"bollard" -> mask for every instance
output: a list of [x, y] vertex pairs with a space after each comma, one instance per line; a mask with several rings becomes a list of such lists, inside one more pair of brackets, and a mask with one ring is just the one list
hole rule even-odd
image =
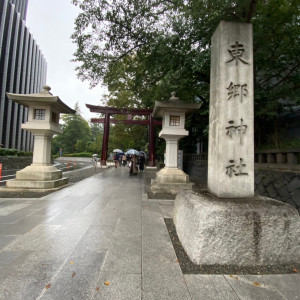
[[69, 169], [69, 161], [67, 161], [67, 169]]
[[0, 178], [2, 178], [2, 162], [0, 165]]

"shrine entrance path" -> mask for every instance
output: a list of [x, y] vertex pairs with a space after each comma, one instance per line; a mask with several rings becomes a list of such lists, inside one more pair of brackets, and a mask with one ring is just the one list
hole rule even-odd
[[147, 200], [142, 173], [134, 177], [129, 176], [127, 167], [109, 168], [109, 169], [42, 198], [0, 198], [0, 299], [299, 299], [299, 274], [258, 276], [202, 275], [182, 275], [165, 223], [163, 218], [172, 218], [173, 200]]

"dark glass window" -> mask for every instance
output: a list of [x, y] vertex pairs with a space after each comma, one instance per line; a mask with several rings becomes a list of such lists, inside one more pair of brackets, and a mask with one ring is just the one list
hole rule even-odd
[[34, 119], [41, 120], [45, 120], [45, 109], [35, 109], [34, 118]]
[[180, 116], [170, 116], [170, 126], [180, 126]]

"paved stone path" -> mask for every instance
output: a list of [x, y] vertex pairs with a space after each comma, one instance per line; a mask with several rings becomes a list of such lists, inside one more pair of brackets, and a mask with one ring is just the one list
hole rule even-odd
[[141, 173], [136, 177], [129, 177], [128, 168], [111, 168], [104, 172], [88, 178], [66, 188], [39, 199], [0, 199], [0, 299], [156, 299], [300, 299], [300, 274], [259, 276], [201, 275], [182, 275], [163, 217], [172, 217], [173, 200], [147, 200]]

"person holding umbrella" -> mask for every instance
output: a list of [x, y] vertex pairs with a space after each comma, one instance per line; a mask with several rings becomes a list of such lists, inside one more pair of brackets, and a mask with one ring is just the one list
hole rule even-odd
[[116, 150], [113, 150], [114, 155], [115, 153], [114, 158], [115, 167], [116, 169], [119, 163], [120, 153], [123, 153], [123, 151], [119, 149], [114, 149]]
[[139, 167], [140, 171], [143, 171], [144, 170], [145, 160], [145, 156], [143, 152], [142, 151], [139, 159]]
[[137, 161], [137, 157], [134, 153], [131, 158], [130, 166], [130, 170], [129, 172], [130, 176], [135, 175], [139, 174], [138, 173], [137, 163], [138, 159]]

